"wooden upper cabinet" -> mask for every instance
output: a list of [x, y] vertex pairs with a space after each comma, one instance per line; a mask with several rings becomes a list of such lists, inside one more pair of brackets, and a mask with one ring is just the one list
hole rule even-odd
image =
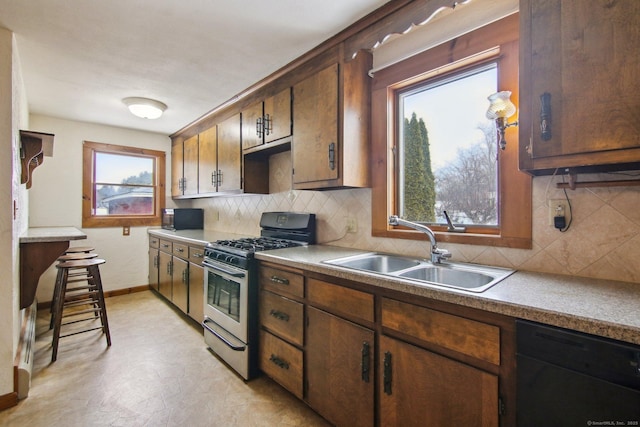
[[[640, 79], [637, 74], [640, 69], [640, 3], [636, 0], [622, 0], [614, 2], [546, 0], [520, 0], [521, 35], [520, 84], [520, 168], [536, 174], [549, 173], [558, 168], [572, 168], [584, 166], [599, 166], [605, 169], [614, 165], [640, 161], [640, 135], [637, 114], [640, 109]], [[543, 137], [541, 130], [542, 98], [543, 93], [550, 94], [549, 134]]]
[[171, 150], [171, 193], [172, 197], [182, 196], [183, 192], [183, 142], [178, 142], [180, 143], [173, 144]]
[[211, 193], [216, 191], [217, 153], [217, 127], [213, 126], [199, 134], [199, 162], [198, 185], [200, 193]]
[[291, 87], [250, 106], [242, 111], [242, 146], [245, 150], [255, 147], [287, 137], [291, 136], [292, 125], [291, 108]]
[[264, 100], [264, 116], [263, 120], [264, 132], [264, 141], [267, 143], [291, 136], [292, 132], [291, 88], [288, 88]]
[[352, 187], [367, 187], [369, 183], [369, 136], [370, 96], [368, 71], [371, 65], [371, 54], [362, 52], [349, 62], [332, 64], [293, 86], [293, 123], [292, 158], [295, 189], [310, 189]]
[[183, 146], [183, 195], [193, 195], [198, 193], [198, 135], [194, 135], [184, 141]]
[[255, 104], [242, 111], [242, 149], [248, 149], [263, 144], [263, 102], [261, 101]]
[[240, 113], [233, 116], [218, 124], [218, 139], [217, 150], [218, 156], [217, 191], [221, 192], [238, 191], [242, 189], [241, 178], [241, 130]]

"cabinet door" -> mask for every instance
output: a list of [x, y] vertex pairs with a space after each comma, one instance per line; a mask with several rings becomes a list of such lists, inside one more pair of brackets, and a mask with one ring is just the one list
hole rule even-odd
[[171, 254], [161, 251], [160, 250], [159, 257], [160, 261], [159, 268], [159, 291], [163, 296], [169, 300], [171, 300], [172, 296], [172, 271], [173, 267]]
[[290, 136], [292, 127], [291, 122], [292, 118], [291, 113], [291, 89], [288, 88], [275, 95], [264, 100], [264, 139], [266, 143], [278, 140]]
[[181, 310], [186, 314], [188, 311], [189, 271], [188, 262], [177, 257], [173, 257], [173, 275], [172, 302]]
[[308, 383], [307, 401], [311, 407], [337, 426], [374, 426], [374, 385], [373, 368], [374, 332], [350, 322], [312, 307], [308, 307], [307, 341], [306, 352], [306, 368]]
[[[640, 26], [638, 20], [640, 4], [637, 0], [624, 0], [613, 2], [575, 1], [539, 1], [527, 0], [521, 2], [521, 116], [520, 141], [529, 148], [521, 151], [521, 169], [535, 169], [633, 162], [640, 160], [640, 135], [637, 124], [637, 113], [640, 109], [640, 80], [637, 73], [640, 68]], [[541, 95], [546, 92], [551, 95], [550, 140], [543, 139], [541, 133]], [[636, 148], [632, 155], [627, 150]]]
[[171, 184], [171, 195], [175, 197], [176, 196], [181, 196], [183, 193], [183, 147], [183, 143], [179, 143], [172, 146], [171, 151], [171, 177], [172, 175]]
[[295, 128], [292, 145], [292, 158], [294, 178], [294, 184], [337, 179], [338, 175], [339, 156], [338, 125], [338, 65], [336, 64], [319, 72], [295, 85], [293, 89], [294, 102], [293, 111]]
[[188, 310], [188, 315], [201, 324], [204, 319], [203, 309], [204, 299], [204, 268], [194, 263], [189, 263], [189, 283], [188, 287], [189, 291]]
[[442, 426], [446, 425], [487, 427], [499, 425], [498, 412], [498, 377], [467, 365], [414, 346], [382, 335], [379, 342], [380, 426]]
[[183, 195], [193, 195], [198, 193], [198, 135], [194, 135], [183, 142]]
[[253, 105], [242, 111], [242, 148], [245, 149], [251, 148], [263, 144], [263, 134], [264, 130], [263, 125], [263, 105], [262, 101]]
[[213, 126], [199, 134], [199, 148], [198, 171], [198, 183], [199, 193], [211, 193], [217, 191], [217, 178], [216, 174], [217, 170], [217, 127]]
[[148, 278], [150, 287], [158, 292], [159, 289], [159, 267], [160, 263], [159, 250], [155, 248], [150, 247], [149, 252], [149, 273]]
[[241, 141], [240, 134], [241, 130], [240, 123], [240, 113], [218, 124], [218, 191], [234, 191], [241, 190]]

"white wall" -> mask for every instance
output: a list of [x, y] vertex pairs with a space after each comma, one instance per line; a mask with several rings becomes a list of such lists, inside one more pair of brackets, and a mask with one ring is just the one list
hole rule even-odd
[[[54, 226], [72, 226], [80, 229], [87, 234], [88, 240], [72, 242], [72, 244], [94, 246], [98, 254], [108, 262], [100, 268], [105, 291], [140, 286], [148, 284], [148, 248], [147, 227], [131, 227], [131, 236], [122, 236], [122, 228], [82, 228], [82, 145], [85, 140], [96, 142], [130, 146], [163, 151], [167, 152], [166, 183], [170, 184], [170, 139], [164, 135], [61, 119], [34, 114], [30, 116], [31, 130], [51, 133], [55, 135], [53, 157], [45, 157], [43, 164], [35, 170], [33, 186], [29, 191], [29, 227]], [[38, 301], [51, 301], [56, 268], [52, 267], [41, 276], [36, 295]], [[170, 185], [166, 185], [168, 192], [170, 194]]]
[[[26, 197], [25, 186], [20, 184], [19, 143], [19, 129], [26, 127], [28, 123], [27, 104], [16, 43], [12, 33], [0, 27], [0, 154], [0, 221], [0, 305], [0, 378], [0, 397], [14, 392], [13, 375], [13, 364], [18, 343], [21, 323], [19, 305], [19, 235], [27, 228], [28, 201]], [[14, 201], [18, 209], [14, 212]]]

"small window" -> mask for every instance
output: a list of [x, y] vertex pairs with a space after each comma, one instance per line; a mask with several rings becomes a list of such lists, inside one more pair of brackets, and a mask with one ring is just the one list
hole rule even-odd
[[104, 227], [130, 225], [137, 226], [161, 224], [160, 212], [164, 204], [165, 152], [84, 141], [83, 149], [83, 227]]

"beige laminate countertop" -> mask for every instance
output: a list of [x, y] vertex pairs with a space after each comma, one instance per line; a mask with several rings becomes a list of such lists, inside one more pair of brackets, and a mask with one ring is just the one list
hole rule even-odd
[[321, 245], [274, 250], [255, 253], [257, 259], [367, 284], [378, 287], [488, 311], [633, 343], [640, 344], [640, 284], [570, 276], [518, 271], [491, 288], [481, 293], [476, 293], [441, 287], [416, 285], [405, 279], [390, 277], [324, 264], [322, 261], [368, 252], [359, 250]]
[[205, 230], [168, 230], [159, 228], [157, 229], [149, 229], [147, 233], [159, 238], [167, 238], [180, 241], [189, 244], [203, 246], [209, 242], [213, 242], [217, 240], [231, 240], [249, 236], [245, 235], [242, 235], [217, 231]]
[[34, 227], [26, 230], [19, 238], [19, 243], [35, 243], [48, 242], [65, 241], [86, 239], [87, 235], [80, 230], [74, 227]]

